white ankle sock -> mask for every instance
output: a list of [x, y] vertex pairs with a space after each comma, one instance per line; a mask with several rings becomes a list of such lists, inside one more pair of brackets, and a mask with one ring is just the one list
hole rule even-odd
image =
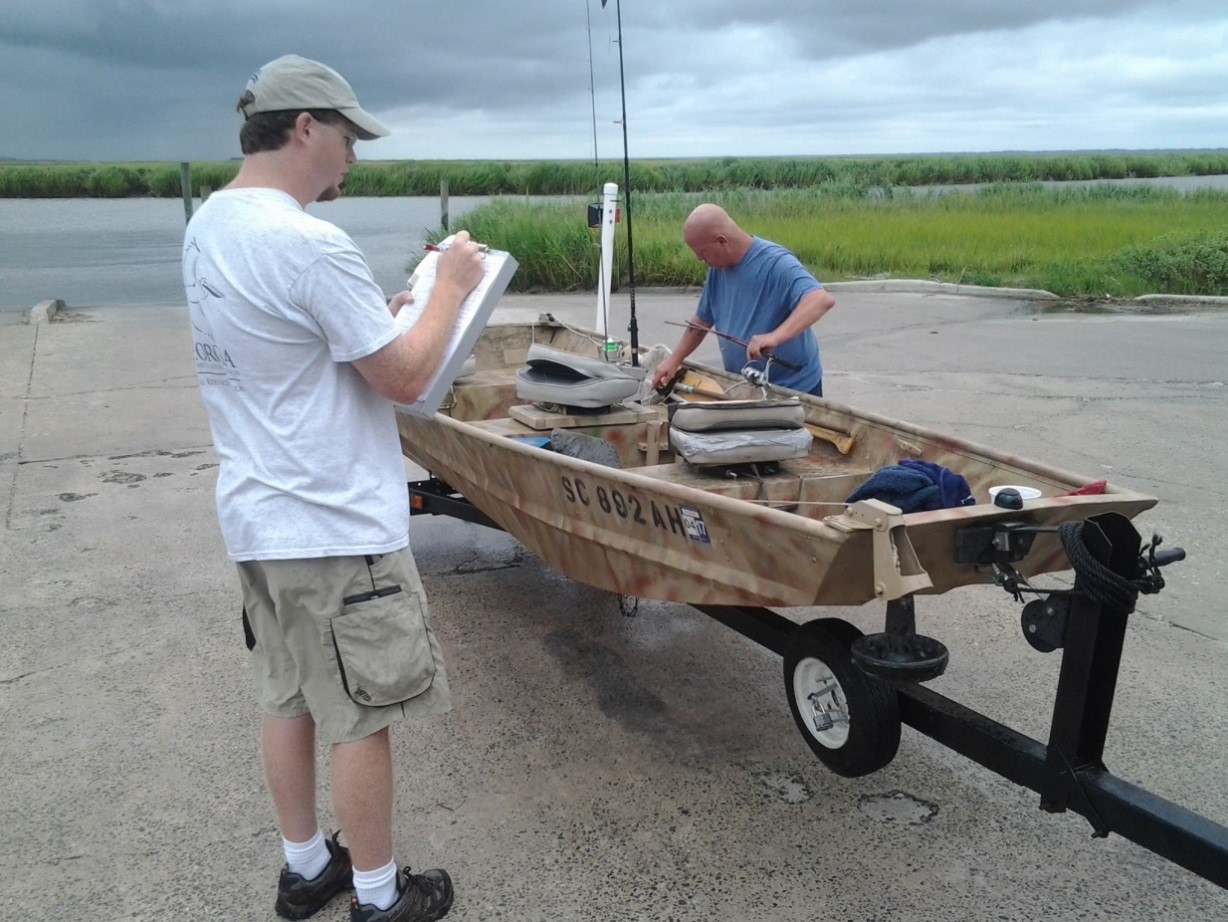
[[382, 868], [370, 871], [353, 870], [353, 883], [357, 900], [360, 904], [373, 905], [382, 910], [387, 909], [395, 903], [398, 896], [397, 885], [397, 868], [394, 859]]
[[331, 859], [323, 833], [318, 828], [315, 835], [304, 843], [295, 843], [283, 838], [283, 846], [287, 866], [290, 871], [298, 874], [307, 880], [313, 880], [326, 868]]

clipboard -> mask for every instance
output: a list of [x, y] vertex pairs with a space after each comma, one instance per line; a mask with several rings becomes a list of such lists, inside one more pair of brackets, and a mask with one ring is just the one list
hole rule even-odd
[[[518, 267], [517, 261], [506, 251], [487, 249], [483, 252], [484, 275], [462, 303], [452, 335], [440, 366], [417, 401], [409, 404], [397, 404], [398, 408], [413, 415], [428, 419], [433, 417], [443, 402], [463, 364], [472, 352], [496, 305]], [[396, 318], [397, 326], [407, 330], [417, 321], [428, 302], [435, 283], [440, 253], [437, 249], [426, 254], [408, 281], [408, 287], [414, 296], [413, 302], [402, 307]], [[437, 246], [445, 249], [452, 238], [448, 237]]]

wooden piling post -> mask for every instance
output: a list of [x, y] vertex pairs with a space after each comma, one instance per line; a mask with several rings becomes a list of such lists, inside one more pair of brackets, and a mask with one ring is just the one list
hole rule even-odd
[[192, 186], [190, 168], [190, 163], [186, 162], [180, 162], [180, 170], [181, 188], [184, 202], [185, 214], [185, 223], [191, 220], [193, 213]]

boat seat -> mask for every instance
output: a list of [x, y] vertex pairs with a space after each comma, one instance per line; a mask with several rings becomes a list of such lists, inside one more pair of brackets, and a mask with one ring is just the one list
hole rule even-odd
[[670, 414], [670, 446], [689, 463], [701, 467], [776, 462], [806, 457], [810, 451], [812, 436], [805, 426], [805, 409], [797, 398], [782, 399], [721, 401], [677, 405]]
[[541, 344], [534, 344], [528, 349], [527, 366], [516, 372], [516, 392], [519, 399], [536, 404], [594, 409], [611, 406], [637, 394], [645, 370], [555, 349]]

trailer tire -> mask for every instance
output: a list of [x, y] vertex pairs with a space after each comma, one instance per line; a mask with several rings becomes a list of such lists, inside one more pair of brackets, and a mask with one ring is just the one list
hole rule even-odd
[[889, 765], [898, 750], [901, 726], [898, 694], [892, 686], [868, 675], [852, 660], [850, 645], [863, 634], [853, 625], [840, 619], [828, 618], [810, 621], [792, 632], [784, 654], [784, 683], [792, 717], [810, 748], [827, 768], [843, 777], [859, 777]]

